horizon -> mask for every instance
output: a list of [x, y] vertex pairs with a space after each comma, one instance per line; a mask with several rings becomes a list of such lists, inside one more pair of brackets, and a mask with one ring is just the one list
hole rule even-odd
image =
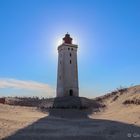
[[139, 10], [140, 1], [124, 0], [125, 1], [115, 0], [113, 1], [109, 0], [105, 1], [101, 0], [86, 0], [88, 1], [80, 0], [71, 0], [66, 2], [63, 0], [58, 1], [56, 0], [12, 0], [14, 1], [6, 0], [0, 0], [0, 15], [1, 19], [0, 26], [0, 67], [0, 96], [27, 96], [50, 97], [56, 97], [57, 67], [58, 56], [57, 47], [62, 43], [62, 39], [67, 32], [71, 35], [74, 44], [78, 44], [78, 57], [79, 95], [82, 96], [91, 98], [99, 96], [112, 91], [121, 86], [126, 87], [133, 85], [139, 85], [140, 81], [139, 72], [140, 66], [139, 62], [140, 58], [139, 51], [140, 53], [140, 26], [140, 8]]

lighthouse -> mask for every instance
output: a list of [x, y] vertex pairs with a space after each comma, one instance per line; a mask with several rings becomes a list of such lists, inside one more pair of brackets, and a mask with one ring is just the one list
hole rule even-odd
[[58, 46], [58, 62], [57, 79], [57, 97], [74, 96], [79, 96], [78, 76], [78, 70], [77, 57], [77, 53], [78, 45], [72, 43], [72, 39], [73, 40], [70, 36], [71, 35], [67, 33], [63, 39], [62, 41], [63, 41], [61, 45]]

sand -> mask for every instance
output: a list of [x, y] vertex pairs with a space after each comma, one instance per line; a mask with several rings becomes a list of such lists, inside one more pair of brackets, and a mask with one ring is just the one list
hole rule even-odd
[[[134, 124], [135, 125], [140, 126], [140, 105], [132, 104], [122, 104], [127, 100], [135, 100], [135, 99], [139, 100], [140, 98], [140, 86], [133, 86], [135, 87], [128, 88], [128, 90], [127, 91], [122, 93], [118, 93], [115, 95], [109, 97], [103, 100], [103, 102], [106, 106], [107, 107], [100, 112], [95, 114], [94, 112], [91, 116], [92, 118], [94, 115], [94, 118], [103, 119], [113, 120], [123, 122], [130, 124]], [[113, 100], [115, 96], [119, 96], [118, 97], [114, 102]]]
[[140, 139], [140, 105], [136, 104], [123, 104], [124, 101], [129, 100], [135, 101], [140, 99], [140, 86], [135, 86], [122, 93], [118, 92], [114, 94], [109, 94], [109, 96], [103, 96], [101, 100], [97, 102], [105, 104], [105, 108], [100, 106], [99, 112], [95, 111], [96, 110], [92, 108], [96, 106], [95, 105], [89, 110], [81, 109], [83, 110], [73, 109], [51, 109], [47, 111], [43, 112], [35, 107], [12, 106], [3, 104], [0, 104], [0, 139], [3, 140], [132, 140], [136, 140]]
[[0, 104], [0, 139], [5, 140], [61, 140], [111, 140], [118, 140], [136, 139], [140, 139], [140, 114], [138, 106], [120, 106], [113, 110], [109, 105], [107, 109], [103, 110], [99, 113], [95, 113], [83, 110], [65, 109], [55, 109], [46, 113], [40, 111], [34, 107], [28, 107], [12, 106]]
[[36, 108], [28, 107], [13, 106], [0, 104], [0, 139], [1, 139], [7, 136], [11, 135], [18, 130], [23, 128], [31, 124], [41, 118], [46, 116], [46, 114], [44, 114], [36, 110]]

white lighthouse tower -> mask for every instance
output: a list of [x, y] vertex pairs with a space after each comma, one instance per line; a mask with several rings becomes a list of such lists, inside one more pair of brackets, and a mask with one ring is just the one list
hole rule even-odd
[[77, 57], [77, 50], [78, 46], [74, 44], [72, 44], [72, 39], [68, 33], [67, 33], [63, 39], [63, 43], [59, 46], [58, 47], [58, 65], [57, 82], [57, 97], [72, 96], [79, 96], [78, 78], [78, 74]]

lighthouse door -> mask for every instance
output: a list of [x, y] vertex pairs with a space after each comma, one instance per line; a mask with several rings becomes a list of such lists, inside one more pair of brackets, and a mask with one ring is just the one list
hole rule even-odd
[[69, 95], [72, 96], [73, 96], [73, 90], [71, 88], [69, 91]]

